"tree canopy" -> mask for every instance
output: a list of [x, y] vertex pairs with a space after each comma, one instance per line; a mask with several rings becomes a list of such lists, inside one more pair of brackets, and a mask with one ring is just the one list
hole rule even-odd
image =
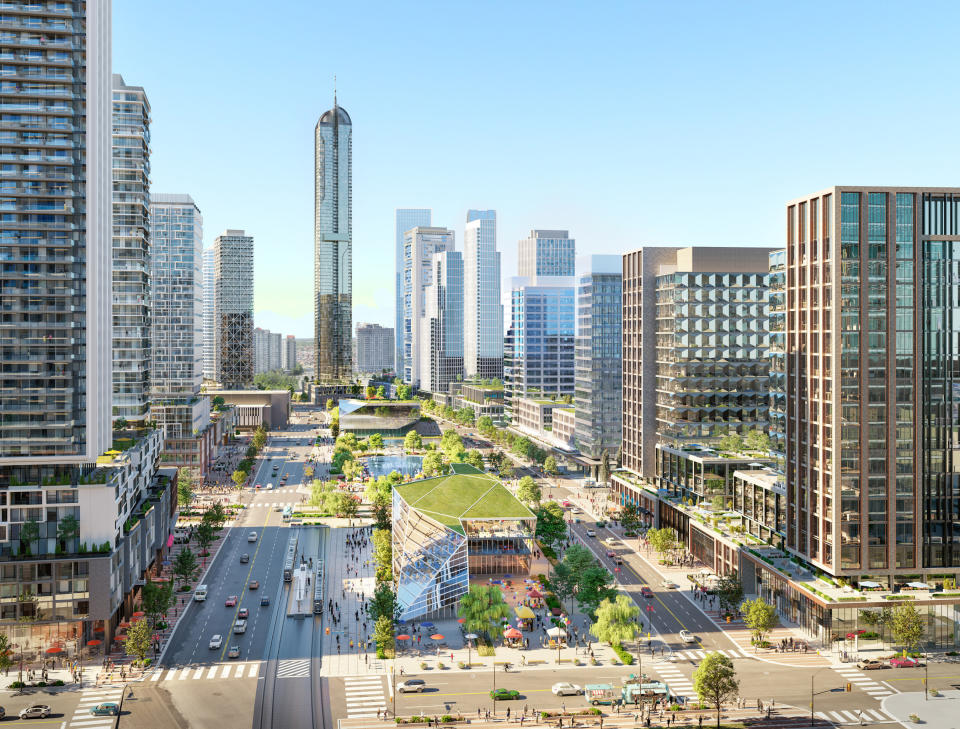
[[739, 692], [739, 685], [733, 663], [729, 657], [717, 652], [708, 652], [693, 674], [693, 684], [701, 703], [705, 703], [713, 706], [717, 714], [717, 728], [721, 726], [721, 711], [724, 703], [734, 700]]
[[741, 606], [744, 622], [752, 632], [755, 643], [761, 643], [768, 632], [777, 625], [778, 621], [775, 607], [758, 598], [744, 601]]
[[640, 631], [637, 621], [641, 611], [628, 596], [619, 593], [613, 600], [606, 598], [597, 607], [595, 613], [595, 621], [590, 627], [590, 633], [599, 640], [614, 645], [619, 645], [636, 639]]
[[486, 633], [495, 638], [501, 636], [503, 632], [503, 621], [509, 619], [511, 612], [499, 588], [492, 585], [471, 585], [467, 594], [461, 597], [458, 610], [458, 616], [464, 619], [464, 627], [467, 631], [477, 633]]
[[531, 476], [524, 476], [519, 482], [517, 490], [517, 498], [523, 502], [535, 504], [540, 502], [541, 496], [541, 488]]

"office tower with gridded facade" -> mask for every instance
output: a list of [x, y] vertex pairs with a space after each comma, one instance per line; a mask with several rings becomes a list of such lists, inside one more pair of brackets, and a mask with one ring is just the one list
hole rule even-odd
[[216, 379], [224, 389], [244, 389], [252, 385], [254, 372], [253, 330], [253, 290], [254, 240], [242, 230], [227, 230], [215, 239], [214, 248], [215, 290], [215, 345]]
[[401, 335], [403, 331], [404, 315], [404, 247], [405, 233], [415, 227], [431, 227], [432, 209], [397, 208], [395, 212], [396, 286], [395, 293], [395, 317], [394, 342], [395, 352], [393, 366], [396, 372], [402, 375], [404, 369], [403, 354], [403, 339]]
[[321, 381], [346, 381], [352, 376], [352, 123], [347, 111], [338, 106], [335, 98], [333, 107], [321, 116], [315, 128], [315, 248], [314, 257], [316, 378]]
[[403, 349], [403, 371], [399, 375], [405, 383], [418, 386], [421, 367], [422, 338], [426, 335], [420, 329], [425, 311], [425, 289], [433, 282], [432, 267], [435, 253], [454, 249], [455, 234], [452, 230], [436, 227], [417, 227], [404, 232], [403, 306], [404, 312], [402, 325]]
[[533, 229], [527, 238], [519, 241], [518, 248], [518, 276], [523, 277], [546, 276], [573, 276], [575, 272], [575, 259], [576, 255], [575, 240], [570, 238], [567, 230], [539, 230]]
[[431, 280], [424, 292], [424, 313], [420, 325], [420, 366], [419, 387], [426, 392], [446, 392], [450, 383], [462, 379], [464, 342], [463, 331], [463, 317], [464, 265], [460, 252], [448, 250], [434, 254], [431, 266]]
[[468, 210], [463, 247], [464, 277], [464, 378], [503, 379], [503, 307], [501, 301], [500, 253], [496, 249], [496, 210]]
[[376, 374], [393, 369], [393, 359], [395, 350], [394, 341], [394, 329], [387, 327], [383, 327], [378, 324], [361, 322], [356, 325], [356, 353], [355, 368], [357, 372]]
[[215, 364], [215, 271], [214, 248], [210, 247], [202, 250], [202, 375], [204, 379], [212, 380], [216, 377]]
[[150, 283], [149, 279], [150, 249], [149, 200], [150, 170], [150, 106], [143, 87], [127, 85], [118, 73], [112, 76], [112, 97], [113, 141], [112, 150], [113, 236], [112, 307], [113, 361], [113, 420], [141, 423], [149, 419], [150, 387], [149, 381], [150, 341]]

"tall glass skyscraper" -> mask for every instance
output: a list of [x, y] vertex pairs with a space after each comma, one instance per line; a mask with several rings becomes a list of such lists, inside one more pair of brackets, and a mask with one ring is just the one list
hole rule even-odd
[[570, 238], [567, 230], [531, 230], [528, 238], [520, 240], [518, 246], [518, 275], [523, 277], [544, 276], [573, 276], [575, 272], [575, 240]]
[[314, 261], [316, 378], [322, 381], [346, 381], [352, 376], [352, 122], [347, 112], [337, 105], [335, 96], [333, 107], [321, 116], [315, 128], [315, 252]]
[[49, 3], [7, 3], [3, 10], [0, 50], [4, 58], [3, 111], [0, 124], [4, 137], [4, 214], [0, 223], [0, 293], [5, 311], [0, 326], [0, 465], [93, 462], [111, 443], [111, 99], [110, 2], [76, 1]]
[[[227, 230], [215, 239], [214, 250], [215, 285], [215, 344], [216, 378], [225, 389], [244, 389], [252, 386], [254, 371], [253, 324], [253, 300], [254, 240], [242, 230]], [[279, 367], [279, 340], [276, 344], [277, 363]]]
[[424, 313], [420, 326], [420, 366], [419, 387], [428, 392], [446, 392], [450, 383], [463, 376], [464, 333], [463, 329], [464, 297], [464, 266], [461, 254], [451, 249], [433, 254], [431, 269], [431, 280], [424, 293]]
[[395, 212], [395, 246], [396, 260], [395, 317], [395, 358], [393, 366], [396, 373], [401, 377], [404, 371], [403, 350], [403, 340], [402, 336], [404, 316], [404, 284], [403, 280], [404, 266], [404, 236], [407, 231], [415, 227], [430, 227], [432, 213], [430, 209], [416, 209], [398, 208]]
[[150, 284], [149, 280], [150, 250], [149, 200], [150, 184], [150, 106], [143, 87], [127, 85], [118, 73], [112, 76], [113, 94], [113, 170], [113, 288], [112, 292], [113, 332], [113, 417], [131, 422], [145, 421], [149, 416], [150, 388], [149, 382], [150, 360]]
[[214, 247], [209, 247], [202, 250], [202, 372], [205, 379], [215, 380], [215, 280], [215, 264]]
[[464, 237], [464, 373], [465, 378], [503, 379], [503, 310], [501, 299], [500, 253], [496, 249], [496, 210], [468, 210]]

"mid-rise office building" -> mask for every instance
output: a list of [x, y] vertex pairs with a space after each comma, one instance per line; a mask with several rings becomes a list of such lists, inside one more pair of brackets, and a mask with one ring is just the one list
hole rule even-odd
[[450, 383], [463, 377], [463, 310], [464, 306], [463, 293], [464, 265], [460, 252], [449, 250], [434, 254], [431, 266], [431, 282], [426, 288], [424, 294], [424, 313], [419, 328], [421, 350], [419, 360], [420, 364], [419, 387], [426, 392], [446, 392]]
[[501, 301], [500, 253], [496, 249], [496, 210], [468, 210], [463, 245], [464, 277], [464, 376], [484, 380], [503, 379], [503, 307]]
[[575, 240], [569, 237], [569, 232], [565, 230], [531, 230], [528, 238], [518, 241], [518, 276], [524, 277], [545, 276], [573, 276], [575, 272]]
[[297, 366], [297, 344], [295, 335], [287, 335], [284, 339], [282, 345], [281, 366], [284, 371], [289, 372], [293, 372]]
[[604, 451], [608, 451], [612, 462], [622, 440], [622, 257], [615, 255], [594, 255], [577, 258], [577, 323], [575, 353], [575, 437], [577, 449], [583, 457], [598, 464]]
[[202, 250], [202, 375], [204, 379], [211, 380], [216, 378], [215, 337], [215, 262], [214, 247], [209, 247]]
[[403, 339], [402, 335], [404, 320], [404, 247], [405, 233], [415, 227], [431, 227], [432, 209], [398, 208], [395, 212], [395, 244], [396, 262], [395, 275], [396, 279], [395, 298], [395, 326], [394, 330], [395, 350], [393, 366], [396, 372], [402, 374], [404, 370], [403, 353]]
[[112, 148], [113, 220], [112, 323], [113, 345], [113, 417], [115, 421], [142, 422], [149, 419], [150, 387], [150, 289], [149, 274], [150, 242], [149, 207], [150, 179], [150, 105], [143, 88], [127, 85], [118, 73], [112, 76], [112, 116], [113, 144]]
[[512, 422], [519, 398], [540, 398], [574, 394], [576, 293], [575, 277], [571, 276], [539, 276], [531, 278], [514, 277], [511, 282], [511, 320], [505, 340], [504, 377], [505, 419]]
[[[214, 240], [215, 282], [215, 345], [216, 379], [223, 389], [246, 389], [252, 385], [254, 370], [253, 331], [253, 237], [248, 235], [242, 230], [227, 230]], [[279, 358], [279, 344], [276, 352]]]
[[357, 324], [356, 333], [356, 349], [355, 370], [360, 373], [377, 373], [393, 370], [393, 358], [395, 350], [394, 339], [394, 329], [383, 327], [378, 324], [361, 322]]
[[435, 253], [454, 250], [455, 234], [452, 230], [436, 227], [417, 227], [404, 232], [403, 302], [404, 312], [402, 327], [403, 347], [403, 366], [402, 379], [407, 384], [418, 385], [421, 368], [420, 360], [423, 334], [420, 329], [421, 322], [425, 314], [425, 290], [433, 280], [433, 262]]
[[338, 106], [335, 98], [333, 107], [321, 116], [315, 128], [315, 250], [314, 254], [316, 378], [322, 381], [349, 380], [352, 372], [352, 121], [347, 111]]

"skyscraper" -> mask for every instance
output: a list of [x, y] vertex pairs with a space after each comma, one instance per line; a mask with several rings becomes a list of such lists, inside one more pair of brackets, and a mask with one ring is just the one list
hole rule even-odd
[[287, 335], [283, 342], [282, 349], [281, 366], [286, 372], [291, 372], [297, 367], [297, 345], [295, 335]]
[[352, 123], [349, 114], [337, 105], [335, 96], [333, 107], [321, 116], [315, 128], [315, 253], [314, 257], [316, 376], [320, 381], [338, 381], [350, 378], [352, 370]]
[[503, 310], [501, 298], [500, 254], [496, 249], [496, 212], [492, 210], [469, 210], [467, 216], [464, 238], [463, 264], [464, 268], [464, 306], [463, 311], [464, 329], [464, 373], [465, 378], [503, 379]]
[[622, 438], [622, 257], [618, 255], [594, 255], [577, 258], [577, 325], [575, 351], [575, 392], [576, 446], [582, 455], [595, 461], [601, 458], [604, 450], [608, 451], [612, 462]]
[[202, 250], [202, 369], [203, 379], [214, 380], [216, 375], [215, 362], [215, 264], [214, 247], [209, 247]]
[[396, 373], [402, 373], [404, 369], [403, 354], [403, 336], [402, 338], [404, 315], [404, 234], [409, 230], [415, 227], [431, 227], [431, 209], [412, 209], [398, 208], [395, 212], [395, 249], [396, 253], [395, 326], [394, 333], [395, 345], [394, 366]]
[[394, 341], [394, 330], [377, 324], [361, 322], [357, 324], [356, 331], [357, 356], [355, 360], [355, 368], [357, 372], [366, 373], [379, 373], [385, 370], [393, 370], [393, 358], [395, 350]]
[[150, 177], [150, 105], [142, 87], [127, 85], [118, 73], [112, 76], [113, 96], [112, 118], [113, 122], [113, 271], [112, 275], [113, 351], [113, 417], [131, 422], [144, 421], [149, 417], [150, 302], [149, 262], [150, 254], [149, 193]]
[[253, 331], [253, 237], [246, 235], [244, 230], [227, 230], [215, 239], [214, 248], [215, 288], [215, 344], [216, 378], [224, 389], [243, 389], [252, 386], [254, 370]]
[[418, 385], [421, 369], [420, 363], [422, 334], [420, 327], [425, 311], [424, 290], [433, 281], [432, 270], [434, 253], [454, 249], [455, 234], [452, 230], [436, 227], [416, 227], [405, 232], [404, 237], [403, 303], [404, 311], [402, 326], [404, 372], [399, 374], [406, 384]]
[[531, 230], [528, 238], [519, 241], [518, 250], [518, 276], [524, 277], [543, 276], [573, 276], [575, 272], [575, 240], [570, 238], [567, 230]]
[[431, 280], [424, 292], [424, 311], [419, 329], [421, 350], [419, 360], [420, 364], [419, 387], [428, 392], [446, 392], [449, 385], [463, 375], [463, 284], [464, 268], [461, 253], [451, 250], [433, 253], [431, 268]]

